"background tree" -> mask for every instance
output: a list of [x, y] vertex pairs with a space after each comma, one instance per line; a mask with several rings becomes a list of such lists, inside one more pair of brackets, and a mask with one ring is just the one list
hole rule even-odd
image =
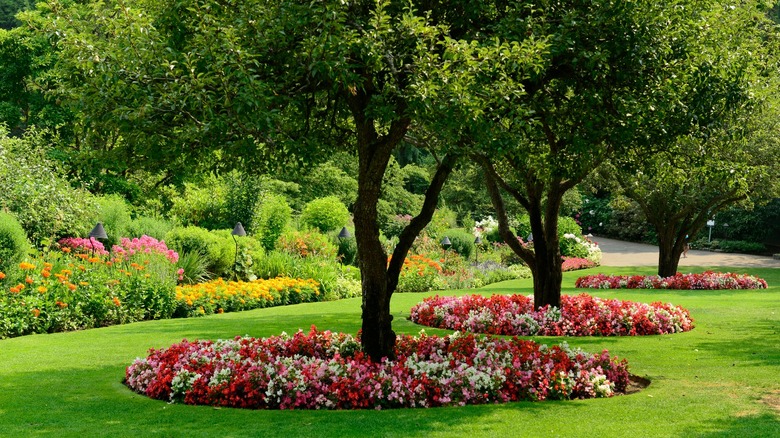
[[[739, 8], [714, 9], [710, 14], [708, 27], [702, 38], [709, 42], [696, 57], [712, 70], [727, 68], [714, 77], [724, 81], [736, 71], [741, 80], [734, 83], [732, 94], [738, 98], [724, 101], [725, 105], [710, 104], [706, 109], [721, 115], [691, 134], [674, 139], [671, 146], [660, 146], [666, 150], [653, 156], [630, 154], [614, 157], [611, 172], [625, 194], [636, 202], [657, 234], [659, 249], [658, 275], [670, 276], [675, 274], [685, 245], [696, 235], [717, 212], [738, 203], [745, 205], [766, 202], [777, 196], [780, 186], [776, 177], [780, 169], [778, 140], [777, 59], [774, 55], [776, 27], [765, 19], [766, 11], [746, 3]], [[712, 85], [697, 83], [696, 87], [715, 93]], [[717, 65], [727, 55], [730, 62]]]
[[[709, 45], [718, 43], [708, 38], [708, 31], [717, 21], [709, 11], [723, 9], [715, 2], [693, 0], [671, 5], [649, 1], [604, 3], [582, 2], [551, 2], [539, 10], [524, 2], [490, 27], [492, 33], [515, 42], [537, 37], [550, 43], [543, 67], [533, 77], [513, 82], [526, 93], [510, 97], [498, 92], [490, 116], [493, 120], [492, 137], [477, 139], [478, 145], [487, 145], [491, 153], [475, 155], [485, 170], [488, 191], [497, 213], [502, 237], [529, 266], [533, 273], [535, 306], [560, 305], [561, 269], [557, 224], [563, 196], [609, 157], [621, 156], [634, 149], [640, 156], [648, 156], [683, 135], [702, 132], [703, 128], [719, 120], [735, 105], [745, 99], [743, 60], [728, 56]], [[534, 245], [525, 247], [510, 230], [504, 193], [528, 211]]]

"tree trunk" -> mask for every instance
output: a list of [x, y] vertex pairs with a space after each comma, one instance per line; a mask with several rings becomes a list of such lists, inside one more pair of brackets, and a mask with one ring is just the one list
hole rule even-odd
[[672, 228], [667, 229], [656, 227], [659, 243], [659, 252], [658, 275], [662, 277], [674, 276], [677, 272], [680, 258], [685, 244], [684, 237], [680, 238], [679, 234]]
[[534, 286], [534, 308], [538, 309], [547, 305], [561, 308], [562, 262], [558, 233], [558, 214], [561, 196], [557, 196], [557, 190], [550, 189], [548, 195], [547, 204], [544, 209], [544, 218], [542, 218], [542, 208], [540, 199], [532, 200], [531, 207], [528, 211], [532, 230], [534, 237], [534, 249], [536, 261], [535, 267], [532, 271]]

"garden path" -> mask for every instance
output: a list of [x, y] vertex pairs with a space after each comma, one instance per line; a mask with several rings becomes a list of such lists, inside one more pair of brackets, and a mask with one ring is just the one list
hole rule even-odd
[[[622, 241], [594, 236], [592, 240], [598, 244], [602, 251], [603, 255], [601, 263], [604, 266], [658, 266], [658, 247], [646, 244]], [[690, 250], [686, 258], [680, 258], [680, 266], [721, 266], [744, 267], [773, 267], [780, 268], [780, 261], [771, 257], [741, 254], [716, 252], [697, 250]]]

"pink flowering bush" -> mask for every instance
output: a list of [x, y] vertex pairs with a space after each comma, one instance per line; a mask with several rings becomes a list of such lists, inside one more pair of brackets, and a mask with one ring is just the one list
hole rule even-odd
[[105, 247], [101, 242], [94, 238], [69, 237], [58, 240], [58, 243], [62, 249], [68, 248], [68, 251], [73, 250], [78, 253], [93, 253], [99, 255], [108, 255], [108, 252]]
[[563, 345], [550, 347], [519, 339], [502, 339], [458, 333], [445, 337], [400, 335], [396, 344], [396, 359], [373, 364], [361, 350], [359, 342], [348, 334], [317, 331], [313, 325], [308, 335], [300, 330], [293, 336], [285, 335], [266, 338], [237, 337], [231, 340], [181, 342], [166, 349], [152, 350], [146, 359], [137, 359], [127, 368], [125, 382], [132, 390], [156, 399], [193, 404], [265, 409], [371, 409], [479, 404], [511, 401], [608, 397], [625, 391], [629, 378], [627, 363], [610, 356], [607, 351], [594, 355]]
[[125, 258], [133, 256], [137, 253], [146, 254], [151, 254], [151, 253], [163, 255], [173, 264], [177, 263], [179, 258], [178, 253], [167, 248], [165, 242], [143, 234], [142, 238], [132, 238], [134, 239], [124, 238], [121, 239], [120, 245], [114, 245], [112, 251], [117, 255], [124, 256]]
[[562, 265], [562, 272], [566, 272], [571, 271], [591, 268], [597, 266], [597, 264], [589, 259], [573, 257], [564, 257]]
[[532, 298], [520, 295], [493, 295], [489, 297], [470, 295], [460, 297], [436, 296], [427, 298], [410, 310], [410, 319], [416, 323], [432, 327], [488, 334], [518, 336], [611, 336], [664, 334], [688, 331], [694, 327], [688, 310], [671, 304], [656, 303], [648, 304], [614, 299], [608, 300], [582, 294], [577, 296], [562, 295], [562, 309], [546, 306], [534, 311]]
[[607, 275], [601, 274], [581, 277], [576, 280], [575, 287], [582, 288], [617, 289], [621, 288], [636, 289], [665, 289], [698, 290], [749, 289], [767, 289], [767, 282], [763, 279], [746, 274], [718, 273], [711, 271], [706, 271], [700, 274], [684, 274], [678, 273], [671, 277], [647, 276], [637, 275], [633, 276], [623, 275]]

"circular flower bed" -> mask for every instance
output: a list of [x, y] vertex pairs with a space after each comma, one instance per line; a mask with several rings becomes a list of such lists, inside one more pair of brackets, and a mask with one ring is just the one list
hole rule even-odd
[[718, 273], [711, 271], [706, 271], [700, 274], [683, 274], [679, 273], [670, 277], [650, 276], [606, 275], [602, 274], [579, 277], [575, 283], [575, 287], [584, 288], [617, 289], [621, 288], [636, 289], [665, 289], [698, 290], [749, 289], [767, 289], [767, 282], [763, 279], [746, 274]]
[[410, 318], [415, 323], [432, 327], [488, 334], [522, 336], [542, 335], [549, 336], [599, 336], [664, 334], [688, 331], [694, 327], [688, 310], [671, 304], [656, 303], [648, 304], [614, 299], [608, 300], [582, 294], [577, 296], [561, 296], [562, 308], [546, 306], [537, 310], [533, 310], [533, 299], [522, 295], [494, 295], [489, 297], [470, 295], [460, 297], [436, 296], [427, 298], [412, 308]]
[[263, 338], [238, 337], [232, 340], [181, 342], [166, 349], [152, 350], [146, 359], [138, 359], [127, 368], [125, 382], [132, 390], [156, 399], [194, 404], [266, 409], [338, 409], [420, 407], [490, 403], [509, 401], [606, 397], [625, 392], [629, 379], [626, 362], [609, 356], [607, 350], [596, 356], [564, 345], [549, 347], [525, 340], [502, 339], [459, 333], [444, 337], [421, 335], [417, 337], [400, 335], [396, 345], [397, 360], [373, 363], [363, 353], [358, 342], [351, 335], [318, 331], [313, 326], [309, 333]]

